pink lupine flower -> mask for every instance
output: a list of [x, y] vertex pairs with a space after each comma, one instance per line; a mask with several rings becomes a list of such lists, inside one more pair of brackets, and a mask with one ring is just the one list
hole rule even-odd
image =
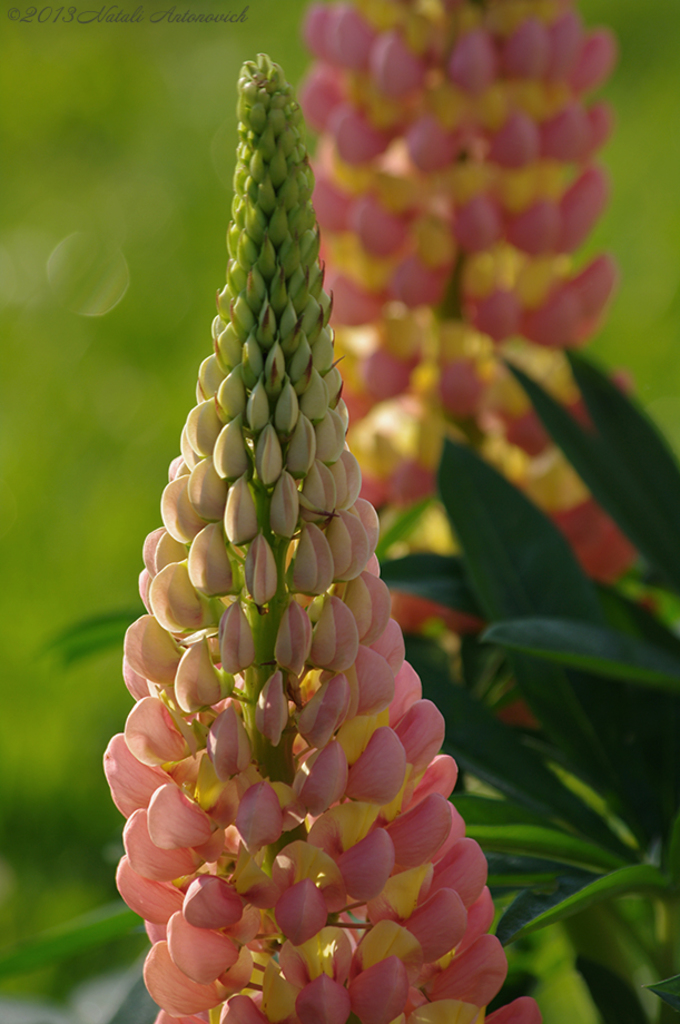
[[[352, 1013], [362, 1024], [426, 1024], [428, 1005], [445, 1011], [463, 993], [468, 1024], [480, 1017], [502, 981], [505, 959], [489, 929], [485, 859], [448, 799], [457, 778], [454, 759], [440, 753], [444, 721], [404, 658], [404, 644], [375, 555], [379, 524], [374, 508], [360, 494], [361, 472], [345, 445], [347, 418], [329, 323], [331, 309], [318, 259], [319, 240], [310, 200], [311, 180], [302, 140], [299, 109], [279, 68], [263, 56], [242, 68], [238, 108], [244, 142], [239, 152], [227, 275], [213, 326], [214, 352], [199, 370], [199, 400], [182, 435], [182, 461], [162, 502], [164, 525], [144, 545], [151, 611], [130, 628], [126, 641], [125, 678], [135, 702], [122, 735], [111, 740], [104, 762], [115, 802], [127, 819], [117, 881], [124, 900], [144, 918], [152, 947], [143, 970], [149, 992], [161, 1008], [155, 1024], [345, 1024]], [[354, 67], [374, 40], [372, 28], [353, 44], [354, 11], [315, 8], [307, 23], [308, 38], [324, 58]], [[582, 302], [592, 308], [602, 287], [598, 268], [581, 280]], [[258, 184], [258, 203], [253, 203], [245, 179]], [[536, 1020], [520, 1002], [518, 1022]], [[271, 202], [274, 188], [286, 203]]]

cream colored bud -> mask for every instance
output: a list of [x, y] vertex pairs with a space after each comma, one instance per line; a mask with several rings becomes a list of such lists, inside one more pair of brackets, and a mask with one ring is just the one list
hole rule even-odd
[[278, 433], [285, 438], [291, 435], [298, 421], [299, 407], [297, 396], [291, 382], [286, 377], [281, 393], [277, 399], [274, 416], [274, 424]]
[[269, 401], [262, 376], [260, 376], [248, 399], [247, 408], [247, 417], [248, 423], [252, 431], [259, 433], [269, 421], [270, 417], [270, 412]]
[[232, 324], [228, 323], [225, 328], [218, 337], [216, 342], [218, 358], [223, 366], [228, 370], [237, 366], [242, 361], [242, 341]]
[[322, 312], [318, 302], [311, 296], [309, 296], [302, 318], [302, 328], [309, 338], [317, 331]]
[[235, 587], [232, 568], [221, 523], [213, 523], [206, 527], [194, 538], [189, 552], [188, 565], [189, 576], [192, 583], [197, 590], [210, 597], [223, 596], [234, 592]]
[[189, 476], [179, 476], [169, 483], [164, 490], [161, 499], [161, 514], [164, 526], [170, 535], [177, 541], [187, 545], [203, 528], [205, 523], [198, 515], [189, 501], [187, 490]]
[[274, 484], [280, 476], [283, 468], [283, 459], [281, 447], [276, 431], [270, 422], [264, 428], [258, 439], [255, 456], [256, 470], [259, 479], [268, 487]]
[[300, 409], [314, 425], [322, 420], [329, 406], [328, 393], [324, 380], [313, 367], [308, 384], [300, 399]]
[[302, 518], [311, 522], [327, 518], [334, 513], [336, 505], [336, 489], [334, 477], [328, 467], [316, 459], [305, 479], [300, 496], [300, 503], [302, 507]]
[[222, 382], [217, 393], [217, 400], [225, 415], [226, 419], [230, 420], [245, 412], [247, 401], [247, 396], [245, 386], [243, 382], [240, 363], [230, 372]]
[[349, 511], [360, 519], [368, 536], [369, 544], [369, 558], [374, 552], [378, 543], [380, 531], [380, 521], [377, 513], [373, 505], [366, 499], [358, 497]]
[[299, 492], [294, 479], [288, 472], [284, 471], [279, 477], [273, 491], [270, 506], [270, 526], [273, 532], [279, 536], [291, 538], [297, 530], [299, 515]]
[[251, 541], [258, 534], [258, 524], [255, 504], [251, 490], [249, 486], [247, 476], [242, 475], [229, 490], [224, 517], [225, 532], [231, 543], [238, 545]]
[[252, 631], [247, 618], [239, 602], [237, 601], [229, 606], [222, 616], [219, 627], [219, 641], [222, 666], [225, 671], [233, 675], [241, 673], [251, 665], [255, 657], [255, 651]]
[[346, 430], [344, 423], [336, 410], [328, 409], [323, 419], [314, 427], [316, 438], [316, 455], [318, 459], [327, 464], [335, 463], [340, 457], [344, 449]]
[[200, 641], [190, 646], [181, 659], [175, 680], [175, 692], [179, 706], [184, 712], [191, 713], [215, 704], [229, 696], [233, 688], [234, 679], [226, 673], [221, 673], [215, 668], [210, 651], [210, 647], [207, 638], [203, 637]]
[[190, 412], [186, 425], [187, 437], [194, 451], [203, 456], [211, 455], [216, 441], [222, 427], [222, 423], [218, 415], [214, 399], [208, 399], [197, 406]]
[[215, 469], [212, 458], [206, 458], [197, 465], [191, 473], [189, 479], [187, 493], [192, 506], [201, 518], [207, 521], [218, 521], [223, 517], [227, 495], [228, 486], [226, 481], [220, 478]]
[[329, 588], [333, 580], [334, 570], [333, 555], [323, 532], [315, 524], [307, 524], [302, 528], [295, 555], [292, 574], [292, 587], [295, 592], [311, 595], [322, 594]]
[[[187, 468], [188, 473], [197, 465], [200, 460], [200, 456], [195, 452], [190, 443], [187, 433], [186, 423], [181, 434], [180, 448], [183, 460]], [[176, 476], [183, 475], [182, 473], [177, 473]]]
[[218, 390], [225, 376], [223, 371], [220, 367], [216, 355], [212, 354], [201, 363], [199, 370], [197, 392], [198, 400], [206, 399], [214, 397]]
[[363, 572], [371, 554], [368, 535], [359, 517], [348, 511], [341, 510], [330, 522], [326, 531], [326, 538], [332, 553], [334, 562], [334, 581], [350, 581]]
[[242, 416], [238, 415], [223, 428], [216, 442], [213, 457], [216, 470], [219, 476], [230, 481], [236, 479], [246, 473], [250, 467], [250, 460], [243, 436]]
[[312, 634], [312, 626], [306, 611], [295, 600], [291, 600], [282, 616], [277, 635], [275, 647], [275, 657], [278, 664], [283, 668], [287, 669], [297, 676], [301, 674], [308, 656], [311, 644]]
[[358, 498], [362, 483], [361, 471], [358, 462], [351, 452], [345, 449], [338, 460], [329, 467], [336, 484], [337, 503], [336, 507], [344, 509], [350, 508]]
[[288, 702], [283, 689], [283, 674], [279, 669], [268, 679], [259, 695], [256, 710], [256, 726], [259, 732], [267, 738], [275, 748], [279, 744], [283, 730], [288, 723]]
[[312, 346], [313, 366], [323, 375], [330, 371], [334, 360], [333, 335], [330, 327], [324, 327], [319, 334]]
[[281, 346], [285, 355], [291, 355], [296, 349], [299, 342], [300, 335], [299, 328], [296, 332], [296, 327], [298, 323], [298, 317], [291, 301], [289, 300], [281, 316], [279, 324], [281, 342]]
[[152, 580], [149, 590], [149, 599], [152, 611], [161, 626], [170, 632], [179, 632], [187, 630], [197, 631], [211, 624], [212, 618], [210, 605], [206, 598], [198, 593], [191, 582], [186, 561], [179, 563], [172, 563], [163, 568]]
[[[313, 463], [316, 453], [317, 440], [315, 433], [315, 429], [307, 417], [300, 413], [288, 447], [286, 458], [286, 467], [293, 477], [300, 478], [305, 476]], [[319, 427], [323, 426], [323, 420]]]
[[272, 599], [276, 593], [278, 584], [278, 577], [275, 559], [272, 551], [263, 534], [259, 533], [251, 543], [246, 557], [245, 568], [245, 578], [247, 588], [256, 605], [262, 606]]
[[231, 321], [239, 337], [244, 341], [255, 327], [257, 322], [253, 313], [243, 293], [241, 293], [231, 306]]

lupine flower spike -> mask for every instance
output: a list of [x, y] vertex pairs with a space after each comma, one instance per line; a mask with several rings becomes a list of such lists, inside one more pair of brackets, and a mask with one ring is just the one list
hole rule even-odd
[[610, 108], [588, 97], [608, 76], [617, 54], [613, 37], [604, 29], [585, 31], [573, 0], [434, 0], [425, 4], [390, 0], [312, 3], [305, 22], [305, 39], [316, 60], [303, 89], [302, 102], [311, 126], [320, 132], [316, 161], [318, 210], [346, 382], [345, 398], [353, 418], [350, 442], [364, 470], [364, 495], [378, 505], [404, 505], [432, 493], [444, 434], [468, 438], [552, 515], [571, 541], [585, 569], [599, 579], [612, 580], [629, 564], [635, 552], [553, 445], [503, 360], [514, 360], [578, 415], [584, 414], [563, 350], [584, 344], [596, 328], [617, 280], [611, 257], [600, 254], [579, 269], [573, 259], [607, 204], [608, 182], [594, 157], [611, 132]]
[[[420, 680], [404, 659], [404, 645], [375, 556], [377, 517], [372, 505], [359, 497], [361, 474], [345, 443], [347, 417], [329, 322], [332, 305], [325, 291], [300, 109], [279, 67], [263, 56], [243, 67], [238, 87], [239, 143], [227, 277], [213, 325], [214, 350], [199, 369], [198, 404], [190, 413], [161, 503], [163, 526], [147, 538], [141, 588], [149, 612], [130, 627], [125, 644], [125, 680], [137, 703], [104, 757], [114, 801], [127, 819], [117, 881], [126, 903], [145, 919], [152, 946], [144, 967], [148, 990], [161, 1008], [156, 1024], [346, 1024], [480, 1024], [507, 971], [499, 940], [487, 933], [493, 914], [483, 854], [448, 799], [457, 778], [454, 759], [439, 753], [444, 734], [443, 716], [421, 693]], [[536, 1024], [542, 1019], [533, 1000], [520, 999], [486, 1017], [492, 1024]]]

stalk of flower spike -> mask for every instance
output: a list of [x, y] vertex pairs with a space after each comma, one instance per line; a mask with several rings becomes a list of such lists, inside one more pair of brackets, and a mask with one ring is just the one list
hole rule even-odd
[[[359, 494], [362, 474], [345, 444], [347, 420], [334, 354], [307, 160], [299, 108], [278, 66], [263, 56], [244, 66], [239, 83], [239, 142], [227, 275], [213, 326], [214, 351], [200, 366], [197, 405], [189, 415], [161, 504], [164, 526], [149, 535], [140, 585], [149, 613], [129, 628], [125, 645], [124, 678], [136, 701], [122, 734], [111, 740], [104, 763], [115, 802], [127, 819], [117, 881], [126, 903], [144, 918], [152, 945], [145, 967], [146, 986], [161, 1009], [157, 1022], [228, 1024], [390, 1024], [482, 1023], [485, 1006], [500, 988], [508, 966], [498, 940], [486, 934], [493, 916], [484, 856], [448, 799], [458, 774], [452, 757], [438, 754], [445, 733], [442, 715], [422, 694], [419, 678], [404, 660], [404, 644], [374, 552], [379, 533], [376, 512]], [[541, 1017], [533, 1001], [519, 1000], [501, 1012], [500, 1020], [537, 1024]]]
[[593, 157], [609, 135], [612, 119], [607, 105], [586, 98], [607, 76], [615, 60], [615, 42], [606, 30], [585, 31], [571, 0], [473, 0], [418, 6], [390, 0], [356, 0], [350, 3], [312, 3], [305, 24], [305, 39], [316, 60], [303, 91], [303, 104], [312, 126], [321, 133], [317, 159], [317, 204], [335, 310], [339, 351], [345, 356], [346, 398], [353, 420], [350, 442], [365, 471], [365, 494], [378, 505], [404, 505], [432, 493], [443, 436], [467, 437], [529, 492], [567, 534], [588, 573], [609, 581], [631, 562], [633, 550], [554, 447], [503, 360], [507, 356], [544, 383], [563, 404], [579, 412], [579, 396], [562, 350], [583, 344], [598, 326], [617, 277], [611, 257], [599, 255], [583, 269], [576, 269], [573, 257], [606, 206], [608, 185]]

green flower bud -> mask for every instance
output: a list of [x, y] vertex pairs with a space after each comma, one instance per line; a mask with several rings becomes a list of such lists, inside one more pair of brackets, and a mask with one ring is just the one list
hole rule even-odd
[[286, 467], [293, 477], [299, 479], [306, 475], [314, 461], [316, 453], [316, 440], [315, 429], [306, 416], [300, 414], [289, 444], [286, 459]]
[[308, 297], [310, 293], [309, 284], [309, 269], [304, 271], [299, 266], [288, 283], [288, 291], [296, 313], [301, 314], [305, 310]]
[[322, 313], [320, 305], [314, 297], [310, 296], [307, 302], [303, 313], [302, 322], [302, 327], [311, 343], [313, 331], [319, 323]]
[[265, 486], [270, 487], [277, 481], [281, 474], [283, 466], [283, 459], [281, 445], [274, 426], [269, 422], [264, 428], [258, 439], [255, 456], [256, 471], [259, 478]]
[[289, 373], [297, 394], [301, 395], [308, 387], [313, 367], [313, 357], [311, 348], [304, 333], [302, 333], [299, 345], [290, 363]]
[[258, 328], [256, 336], [259, 343], [265, 348], [269, 348], [274, 342], [277, 332], [277, 325], [274, 310], [268, 301], [265, 301], [260, 313]]
[[241, 262], [236, 260], [230, 260], [227, 269], [227, 285], [232, 297], [237, 296], [247, 287], [248, 276]]
[[236, 294], [242, 290], [245, 285], [247, 275], [243, 267], [252, 266], [258, 258], [259, 250], [256, 244], [246, 231], [240, 231], [238, 236], [237, 255], [237, 265], [239, 265], [243, 274], [243, 283]]
[[242, 350], [243, 364], [242, 374], [244, 382], [247, 388], [252, 388], [258, 380], [264, 369], [264, 363], [262, 351], [253, 332], [248, 338]]
[[277, 205], [277, 197], [276, 192], [269, 177], [268, 177], [258, 186], [257, 199], [258, 206], [269, 216]]
[[217, 400], [228, 421], [243, 414], [246, 408], [247, 398], [245, 386], [243, 382], [241, 365], [239, 364], [229, 373], [220, 386], [217, 395]]
[[247, 276], [246, 291], [246, 299], [251, 309], [256, 315], [259, 314], [267, 298], [267, 288], [263, 278], [256, 266], [252, 266]]
[[294, 240], [292, 235], [288, 232], [279, 249], [278, 257], [280, 266], [284, 272], [286, 279], [290, 277], [297, 270], [300, 265], [300, 249], [298, 243]]
[[219, 335], [216, 342], [216, 353], [221, 366], [227, 370], [227, 372], [240, 363], [242, 358], [242, 343], [234, 326], [230, 322], [223, 331]]
[[300, 398], [300, 410], [311, 422], [316, 424], [321, 421], [326, 413], [329, 404], [326, 384], [316, 369], [312, 368], [309, 384]]
[[258, 269], [266, 281], [270, 281], [273, 278], [277, 268], [276, 257], [276, 252], [267, 232], [263, 242], [260, 253], [253, 258], [257, 261]]
[[337, 366], [332, 366], [323, 378], [328, 390], [329, 400], [329, 406], [334, 409], [342, 393], [343, 383], [342, 376]]
[[280, 345], [277, 340], [269, 352], [265, 363], [264, 372], [264, 381], [266, 390], [270, 398], [274, 398], [280, 394], [283, 384], [285, 373], [285, 358]]
[[312, 345], [312, 354], [314, 367], [322, 376], [329, 372], [332, 366], [334, 359], [333, 341], [331, 329], [327, 327], [323, 327], [318, 336]]
[[258, 433], [262, 430], [269, 421], [270, 417], [269, 401], [264, 384], [263, 376], [260, 376], [248, 399], [246, 414], [249, 425], [253, 432]]
[[288, 300], [288, 296], [284, 268], [281, 266], [271, 283], [269, 293], [270, 302], [277, 316], [281, 315], [286, 307]]
[[279, 321], [280, 325], [281, 346], [284, 352], [287, 356], [292, 354], [296, 349], [299, 342], [298, 316], [292, 303], [289, 299]]
[[274, 424], [277, 431], [282, 438], [286, 438], [291, 435], [297, 423], [299, 414], [299, 405], [296, 393], [290, 381], [286, 379], [275, 407]]
[[273, 213], [269, 222], [269, 237], [273, 245], [278, 248], [287, 236], [289, 231], [289, 226], [287, 213], [284, 204], [279, 204], [276, 208]]

